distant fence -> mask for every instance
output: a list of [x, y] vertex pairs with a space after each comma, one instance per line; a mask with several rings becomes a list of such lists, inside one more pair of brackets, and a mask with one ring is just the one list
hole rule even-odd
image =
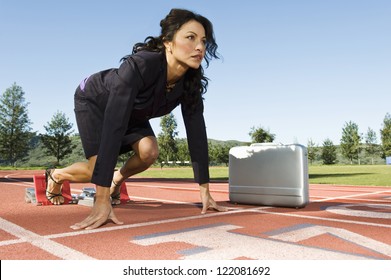
[[190, 165], [190, 161], [166, 161], [168, 162], [163, 161], [162, 160], [161, 165]]

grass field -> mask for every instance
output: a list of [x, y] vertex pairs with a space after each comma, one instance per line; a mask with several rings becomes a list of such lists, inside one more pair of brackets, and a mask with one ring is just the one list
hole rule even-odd
[[[312, 184], [327, 184], [350, 185], [383, 186], [391, 186], [391, 166], [383, 165], [335, 165], [325, 166], [309, 166], [309, 182]], [[164, 168], [152, 168], [140, 174], [139, 177], [162, 178], [193, 178], [192, 169], [189, 167], [173, 168], [162, 167]], [[210, 167], [210, 175], [212, 180], [228, 180], [228, 167]]]
[[391, 166], [383, 165], [345, 165], [341, 166], [309, 166], [309, 175], [310, 183], [330, 184], [351, 185], [383, 186], [391, 186]]

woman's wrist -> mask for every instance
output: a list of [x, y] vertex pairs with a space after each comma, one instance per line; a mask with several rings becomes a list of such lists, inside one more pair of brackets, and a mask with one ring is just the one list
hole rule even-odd
[[96, 186], [96, 190], [95, 199], [97, 201], [109, 201], [110, 197], [110, 188], [106, 187], [98, 186]]

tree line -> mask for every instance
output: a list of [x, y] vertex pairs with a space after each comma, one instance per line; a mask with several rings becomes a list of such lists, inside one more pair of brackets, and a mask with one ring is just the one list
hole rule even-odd
[[337, 154], [337, 149], [339, 149], [342, 156], [351, 163], [361, 164], [361, 159], [365, 158], [369, 158], [372, 165], [374, 162], [375, 158], [379, 157], [385, 159], [391, 156], [391, 116], [388, 112], [383, 119], [383, 126], [380, 130], [381, 144], [378, 143], [377, 133], [369, 127], [365, 134], [359, 132], [359, 127], [356, 122], [350, 121], [345, 123], [342, 129], [342, 135], [339, 146], [337, 146], [329, 139], [324, 140], [321, 147], [316, 146], [314, 142], [310, 139], [308, 142], [308, 158], [310, 162], [320, 158], [324, 164], [333, 164], [338, 163]]
[[[57, 111], [44, 127], [45, 133], [41, 134], [32, 131], [31, 124], [28, 114], [28, 103], [25, 98], [25, 91], [15, 83], [0, 96], [0, 165], [17, 166], [15, 164], [28, 166], [37, 165], [51, 165], [58, 166], [84, 160], [84, 155], [79, 136], [74, 134], [73, 125], [63, 112]], [[381, 144], [378, 144], [377, 133], [369, 127], [365, 134], [360, 133], [357, 124], [351, 121], [346, 123], [342, 130], [342, 138], [338, 147], [329, 138], [323, 141], [322, 146], [318, 146], [310, 139], [307, 144], [309, 163], [320, 161], [324, 164], [333, 164], [338, 163], [338, 154], [352, 163], [360, 163], [362, 157], [371, 158], [372, 165], [376, 157], [384, 158], [391, 156], [391, 116], [388, 112], [383, 121], [383, 127], [380, 131]], [[186, 139], [178, 138], [177, 123], [175, 117], [172, 113], [160, 118], [161, 131], [157, 137], [159, 148], [158, 164], [165, 165], [182, 164], [190, 164], [190, 158]], [[211, 165], [228, 165], [230, 148], [240, 145], [247, 145], [251, 143], [235, 141], [219, 141], [209, 139], [209, 157]], [[258, 125], [258, 127], [252, 127], [249, 133], [252, 143], [274, 142], [276, 135]], [[124, 162], [130, 154], [119, 156], [119, 161]]]
[[[307, 145], [309, 163], [313, 163], [316, 161], [326, 165], [336, 164], [343, 160], [347, 160], [351, 164], [360, 164], [369, 158], [371, 164], [375, 164], [375, 159], [379, 158], [386, 159], [387, 157], [391, 157], [391, 115], [387, 112], [383, 120], [383, 126], [380, 132], [381, 144], [378, 143], [377, 133], [369, 127], [365, 134], [359, 132], [359, 127], [356, 122], [350, 121], [345, 123], [342, 129], [342, 136], [339, 145], [335, 145], [332, 140], [328, 138], [324, 140], [321, 146], [317, 146], [312, 139], [309, 139]], [[276, 135], [260, 126], [257, 128], [253, 127], [249, 133], [253, 143], [273, 142]]]

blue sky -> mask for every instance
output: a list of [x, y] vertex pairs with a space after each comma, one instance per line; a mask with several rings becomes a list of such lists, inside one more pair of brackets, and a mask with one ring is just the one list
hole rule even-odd
[[[190, 9], [207, 17], [213, 22], [222, 60], [212, 62], [206, 73], [211, 80], [208, 92], [205, 96], [205, 115], [209, 139], [234, 140], [249, 141], [250, 128], [261, 126], [276, 135], [276, 142], [306, 144], [310, 138], [320, 146], [327, 137], [337, 145], [341, 138], [342, 129], [346, 122], [353, 121], [358, 125], [361, 133], [366, 134], [368, 127], [374, 129], [380, 142], [380, 131], [385, 115], [391, 111], [391, 1], [383, 0], [364, 1], [360, 0], [302, 0], [182, 1], [69, 0], [65, 1], [35, 0], [0, 0], [0, 92], [2, 93], [15, 82], [25, 90], [33, 131], [44, 132], [44, 126], [58, 110], [64, 112], [74, 124], [73, 97], [75, 88], [83, 78], [92, 73], [119, 66], [119, 59], [130, 52], [133, 44], [142, 41], [149, 35], [160, 35], [159, 21], [174, 7]], [[179, 108], [175, 112], [180, 137], [186, 137]], [[151, 121], [156, 133], [160, 131], [158, 119]]]

